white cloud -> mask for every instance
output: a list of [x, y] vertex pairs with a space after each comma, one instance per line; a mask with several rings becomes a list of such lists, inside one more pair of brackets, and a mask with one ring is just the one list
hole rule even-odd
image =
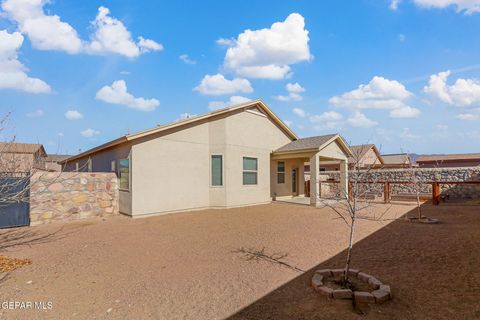
[[288, 77], [291, 73], [290, 65], [303, 61], [309, 61], [312, 57], [310, 53], [308, 42], [309, 42], [308, 30], [305, 29], [305, 24], [303, 16], [297, 13], [292, 13], [282, 22], [276, 22], [269, 28], [257, 30], [246, 30], [238, 35], [237, 39], [228, 40], [224, 39], [217, 40], [217, 43], [228, 46], [224, 61], [224, 65], [226, 69], [235, 71], [237, 75], [250, 78], [282, 79]]
[[340, 113], [333, 111], [326, 111], [321, 114], [309, 116], [309, 121], [316, 125], [313, 127], [317, 130], [329, 129], [333, 129], [341, 127], [342, 123], [341, 124], [343, 117]]
[[421, 137], [417, 135], [412, 133], [410, 129], [411, 128], [404, 128], [400, 134], [399, 135], [400, 138], [404, 140], [416, 140], [420, 138]]
[[130, 33], [121, 21], [115, 18], [109, 16], [110, 10], [105, 7], [99, 7], [97, 16], [96, 17], [92, 24], [95, 30], [94, 34], [91, 37], [91, 41], [88, 45], [86, 51], [97, 54], [112, 53], [120, 54], [130, 58], [138, 57], [142, 53], [152, 51], [158, 51], [163, 49], [162, 45], [152, 40], [139, 37], [137, 44], [133, 41]]
[[44, 116], [44, 111], [42, 109], [38, 109], [32, 112], [27, 113], [26, 116], [30, 118], [38, 118]]
[[356, 109], [390, 109], [390, 117], [397, 118], [408, 118], [417, 117], [421, 114], [419, 109], [407, 105], [407, 100], [414, 95], [407, 90], [403, 84], [395, 80], [389, 80], [379, 76], [375, 76], [368, 84], [362, 84], [356, 89], [345, 93], [341, 95], [330, 98], [329, 103], [334, 106]]
[[443, 9], [451, 6], [455, 8], [457, 12], [463, 12], [466, 14], [472, 14], [480, 12], [480, 0], [414, 0], [415, 4], [421, 7], [430, 8], [434, 8]]
[[367, 118], [364, 114], [358, 111], [356, 111], [352, 116], [347, 119], [347, 123], [353, 127], [370, 128], [375, 126], [379, 124], [376, 122]]
[[394, 109], [390, 111], [390, 117], [395, 118], [417, 118], [420, 114], [421, 113], [419, 109], [408, 106], [405, 106], [400, 108]]
[[68, 110], [64, 115], [66, 119], [71, 120], [78, 120], [83, 118], [83, 116], [79, 111], [75, 110]]
[[81, 130], [81, 135], [84, 137], [91, 138], [100, 134], [100, 131], [92, 129], [93, 128], [89, 128], [82, 131]]
[[470, 121], [479, 120], [480, 118], [480, 116], [470, 113], [461, 113], [456, 116], [456, 118], [461, 120]]
[[192, 117], [194, 116], [196, 116], [190, 113], [181, 113], [180, 116], [179, 120], [184, 120]]
[[183, 54], [179, 56], [179, 59], [183, 61], [184, 63], [194, 65], [192, 64], [196, 64], [196, 61], [190, 58], [188, 54]]
[[56, 50], [65, 51], [69, 53], [79, 53], [82, 49], [82, 42], [74, 28], [67, 23], [62, 21], [58, 15], [46, 15], [42, 7], [50, 1], [44, 0], [5, 0], [2, 4], [2, 8], [8, 18], [17, 22], [19, 30], [29, 38], [34, 48], [44, 50]]
[[283, 121], [288, 127], [292, 127], [293, 122], [289, 120], [285, 120]]
[[448, 125], [442, 124], [437, 124], [436, 127], [438, 129], [444, 131], [448, 129]]
[[99, 90], [96, 94], [96, 99], [109, 103], [114, 104], [124, 105], [137, 110], [144, 111], [154, 111], [156, 107], [160, 105], [160, 103], [157, 99], [153, 99], [137, 98], [131, 94], [127, 92], [127, 86], [124, 80], [118, 80], [113, 82], [111, 86], [105, 86]]
[[288, 95], [283, 95], [275, 96], [274, 98], [280, 101], [301, 101], [302, 99], [301, 93], [305, 92], [305, 89], [298, 83], [289, 83], [286, 85], [286, 89], [288, 93]]
[[251, 99], [241, 96], [231, 96], [228, 101], [213, 101], [209, 102], [208, 107], [211, 111], [216, 110], [224, 108], [230, 106], [245, 103], [249, 101], [251, 101]]
[[428, 85], [424, 87], [424, 92], [428, 95], [452, 106], [463, 107], [480, 106], [480, 82], [473, 79], [457, 79], [453, 85], [448, 85], [447, 81], [450, 71], [446, 71], [430, 76]]
[[217, 40], [216, 43], [221, 46], [234, 46], [235, 44], [235, 39], [234, 39], [221, 38]]
[[91, 22], [95, 32], [91, 35], [91, 42], [84, 41], [79, 36], [76, 30], [69, 24], [65, 22], [57, 15], [47, 15], [44, 10], [44, 5], [49, 4], [50, 0], [5, 0], [2, 4], [2, 8], [8, 18], [14, 21], [18, 24], [19, 31], [28, 36], [34, 48], [42, 50], [53, 50], [64, 51], [71, 54], [77, 54], [83, 52], [94, 54], [117, 53], [132, 58], [136, 57], [143, 53], [151, 51], [158, 51], [163, 49], [162, 45], [150, 39], [146, 39], [140, 36], [136, 42], [133, 41], [130, 33], [123, 23], [117, 19], [109, 16], [110, 10], [104, 7], [99, 7], [97, 17]]
[[406, 38], [407, 37], [403, 34], [398, 34], [397, 37], [399, 41], [403, 43], [404, 41], [405, 43]]
[[401, 1], [402, 0], [391, 0], [390, 3], [389, 8], [392, 10], [397, 10], [398, 8], [398, 6]]
[[201, 82], [194, 90], [204, 95], [222, 95], [233, 94], [238, 92], [249, 93], [253, 92], [253, 89], [250, 83], [247, 79], [235, 78], [231, 80], [226, 79], [222, 74], [217, 74], [215, 75], [205, 75]]
[[18, 59], [18, 51], [22, 45], [24, 39], [22, 35], [18, 32], [9, 33], [5, 30], [0, 30], [0, 89], [13, 89], [33, 93], [47, 93], [51, 92], [50, 86], [45, 82], [37, 78], [31, 78], [26, 73], [27, 69]]
[[299, 117], [304, 118], [308, 115], [306, 113], [303, 109], [299, 108], [293, 108], [292, 112]]

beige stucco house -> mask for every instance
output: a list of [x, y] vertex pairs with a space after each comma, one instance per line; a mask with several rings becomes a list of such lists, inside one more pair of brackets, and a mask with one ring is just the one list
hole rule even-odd
[[[135, 217], [206, 208], [227, 208], [267, 203], [277, 196], [303, 196], [303, 165], [306, 160], [317, 164], [323, 160], [340, 160], [342, 164], [342, 186], [346, 189], [348, 158], [351, 153], [348, 146], [339, 135], [333, 135], [301, 139], [261, 101], [257, 100], [131, 134], [126, 135], [63, 161], [64, 171], [116, 172], [119, 178], [120, 192], [120, 212]], [[318, 185], [311, 188], [311, 203], [315, 205], [318, 201]], [[318, 181], [318, 170], [312, 173], [312, 181]]]

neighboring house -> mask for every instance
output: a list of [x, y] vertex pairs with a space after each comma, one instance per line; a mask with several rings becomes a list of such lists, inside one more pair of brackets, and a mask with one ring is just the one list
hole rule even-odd
[[31, 171], [33, 169], [38, 169], [42, 170], [45, 168], [43, 160], [47, 156], [43, 145], [39, 144], [8, 142], [0, 142], [0, 173], [23, 173]]
[[471, 153], [467, 154], [455, 154], [433, 155], [422, 155], [417, 157], [416, 162], [418, 166], [423, 168], [444, 167], [465, 167], [480, 166], [480, 153]]
[[[362, 145], [349, 146], [353, 154], [348, 160], [349, 168], [351, 170], [358, 168], [362, 169], [369, 168], [378, 168], [383, 166], [384, 162], [378, 150], [374, 144], [366, 144]], [[325, 161], [320, 163], [320, 171], [338, 171], [340, 168], [340, 161]], [[310, 169], [310, 165], [306, 163], [306, 170], [307, 176]], [[357, 159], [359, 160], [357, 165]]]
[[70, 155], [53, 154], [49, 154], [44, 158], [45, 170], [50, 171], [55, 171], [59, 172], [62, 171], [62, 166], [59, 162], [63, 161], [72, 156]]
[[[270, 202], [275, 195], [300, 195], [304, 193], [303, 164], [308, 161], [318, 164], [320, 160], [343, 160], [343, 174], [342, 186], [346, 188], [347, 182], [346, 172], [348, 157], [351, 153], [348, 146], [339, 135], [301, 139], [261, 101], [257, 100], [186, 119], [140, 132], [126, 135], [63, 161], [64, 171], [116, 172], [119, 177], [120, 192], [119, 199], [120, 212], [133, 216], [138, 216], [207, 208], [226, 208], [266, 203]], [[315, 184], [311, 189], [311, 203], [316, 205], [319, 186]], [[318, 171], [312, 177], [318, 181]]]
[[412, 166], [416, 166], [413, 163], [411, 158], [409, 154], [405, 153], [400, 153], [402, 154], [385, 154], [381, 155], [383, 162], [382, 168], [407, 168]]

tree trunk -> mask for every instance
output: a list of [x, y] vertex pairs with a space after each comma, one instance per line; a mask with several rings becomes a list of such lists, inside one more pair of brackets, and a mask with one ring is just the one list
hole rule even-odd
[[344, 279], [343, 279], [345, 286], [348, 282], [348, 272], [350, 268], [351, 254], [353, 246], [354, 235], [355, 229], [355, 222], [356, 224], [355, 216], [352, 217], [352, 218], [350, 230], [349, 243], [347, 252], [347, 256], [344, 273]]

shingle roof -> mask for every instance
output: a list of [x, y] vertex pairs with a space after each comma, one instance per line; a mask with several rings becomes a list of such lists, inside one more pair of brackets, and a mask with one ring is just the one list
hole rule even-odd
[[3, 153], [21, 153], [30, 154], [36, 153], [39, 149], [43, 149], [43, 146], [40, 144], [20, 143], [8, 142], [9, 143], [4, 142], [0, 142], [0, 152]]
[[408, 154], [383, 154], [385, 155], [381, 155], [385, 164], [405, 164], [410, 162], [410, 158]]
[[331, 134], [329, 135], [317, 136], [305, 138], [301, 138], [293, 141], [275, 150], [275, 152], [295, 151], [298, 150], [311, 149], [318, 148], [323, 145], [338, 134]]
[[460, 160], [475, 160], [480, 159], [480, 153], [470, 153], [468, 154], [455, 154], [433, 155], [425, 155], [419, 156], [416, 160], [416, 162], [439, 161], [443, 161]]

